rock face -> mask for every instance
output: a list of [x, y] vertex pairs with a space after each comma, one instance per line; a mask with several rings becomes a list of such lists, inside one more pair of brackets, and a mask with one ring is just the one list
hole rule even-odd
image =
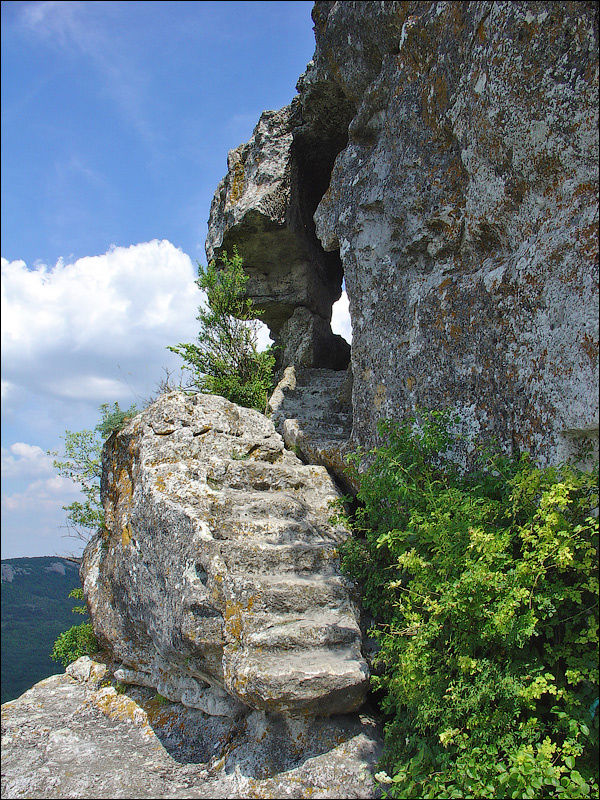
[[[596, 4], [539, 2], [316, 2], [314, 11], [316, 54], [298, 84], [299, 95], [284, 114], [286, 123], [277, 187], [289, 199], [321, 169], [309, 202], [303, 204], [304, 220], [314, 204], [317, 236], [326, 252], [339, 255], [349, 299], [352, 322], [353, 442], [373, 445], [378, 417], [403, 417], [417, 407], [453, 407], [463, 416], [465, 434], [494, 436], [505, 450], [528, 449], [541, 463], [581, 455], [588, 444], [598, 445], [598, 198], [598, 49]], [[243, 152], [253, 152], [253, 171], [245, 167], [237, 217], [234, 161], [212, 207], [208, 252], [218, 243], [234, 239], [258, 211], [253, 175], [260, 173], [263, 155], [277, 150], [279, 132], [274, 128], [256, 144], [257, 133]], [[270, 271], [269, 254], [277, 251], [275, 240], [303, 242], [302, 229], [280, 210], [267, 250], [252, 231], [246, 240], [254, 270]], [[324, 288], [328, 280], [338, 288], [342, 271], [320, 271], [323, 302], [337, 296]], [[288, 284], [297, 282], [297, 259], [280, 259]], [[313, 247], [308, 253], [315, 273], [324, 256]], [[309, 306], [306, 291], [296, 302]], [[312, 271], [302, 260], [302, 275]]]
[[107, 667], [101, 664], [72, 665], [76, 679], [65, 674], [46, 678], [16, 700], [2, 706], [2, 798], [310, 798], [368, 798], [378, 796], [371, 774], [381, 751], [381, 734], [375, 722], [365, 715], [290, 720], [255, 711], [240, 719], [207, 716], [204, 712], [160, 699], [153, 690], [132, 686], [124, 692], [112, 682], [99, 687], [96, 679]]
[[332, 333], [330, 326], [332, 304], [340, 297], [342, 277], [338, 253], [325, 253], [316, 239], [312, 217], [317, 203], [326, 187], [332, 161], [321, 172], [309, 156], [300, 152], [292, 133], [300, 121], [298, 100], [278, 111], [263, 113], [249, 142], [231, 151], [228, 157], [228, 173], [217, 189], [211, 208], [207, 244], [207, 255], [210, 260], [237, 246], [249, 277], [247, 288], [277, 344], [284, 343], [286, 353], [280, 354], [280, 362], [344, 370], [348, 364], [351, 351], [346, 341]]
[[276, 428], [281, 431], [286, 446], [294, 451], [307, 463], [324, 465], [335, 477], [345, 492], [355, 490], [344, 459], [349, 450], [349, 441], [352, 425], [351, 393], [352, 379], [349, 373], [322, 369], [300, 369], [288, 365], [269, 402], [268, 411]]
[[285, 445], [266, 416], [213, 395], [166, 394], [109, 439], [104, 449], [102, 488], [107, 531], [90, 542], [84, 554], [81, 575], [96, 634], [123, 665], [115, 675], [120, 681], [155, 687], [161, 695], [214, 715], [235, 716], [247, 707], [279, 713], [327, 715], [355, 710], [363, 703], [369, 674], [362, 654], [358, 610], [351, 597], [352, 585], [338, 573], [337, 548], [349, 531], [329, 521], [337, 491], [324, 467], [304, 465]]

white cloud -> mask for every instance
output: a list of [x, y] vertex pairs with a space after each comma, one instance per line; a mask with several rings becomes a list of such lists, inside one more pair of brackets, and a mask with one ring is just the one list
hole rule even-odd
[[98, 403], [130, 397], [133, 392], [148, 393], [161, 376], [162, 366], [175, 363], [165, 346], [193, 340], [197, 333], [196, 313], [201, 294], [195, 284], [195, 271], [189, 256], [167, 241], [153, 241], [124, 248], [115, 246], [103, 255], [80, 259], [68, 265], [61, 260], [52, 268], [42, 265], [30, 270], [23, 261], [2, 261], [2, 355], [6, 402], [19, 402], [25, 390], [39, 394]]
[[339, 300], [332, 306], [332, 314], [331, 327], [333, 332], [340, 335], [350, 343], [352, 342], [352, 332], [349, 309], [349, 301], [346, 291], [344, 290]]
[[2, 495], [2, 507], [7, 511], [13, 512], [23, 510], [32, 510], [38, 513], [41, 509], [48, 510], [54, 510], [60, 505], [66, 505], [75, 499], [80, 499], [80, 487], [69, 479], [56, 475], [51, 477], [34, 481], [28, 484], [24, 491]]
[[47, 385], [51, 392], [68, 399], [96, 401], [99, 398], [103, 397], [107, 398], [120, 397], [123, 393], [123, 384], [115, 379], [105, 378], [92, 375], [78, 375], [78, 376], [55, 382], [51, 382]]
[[80, 486], [70, 479], [57, 475], [53, 465], [53, 458], [36, 445], [32, 445], [24, 442], [15, 442], [7, 448], [2, 447], [1, 458], [3, 485], [1, 504], [4, 512], [31, 512], [38, 519], [40, 512], [55, 512], [62, 506], [68, 504], [80, 495]]
[[53, 473], [52, 459], [38, 445], [32, 445], [22, 442], [16, 442], [8, 448], [1, 447], [1, 466], [3, 478], [9, 478]]
[[1, 382], [1, 396], [2, 402], [9, 397], [14, 388], [10, 382], [3, 380]]
[[30, 29], [49, 37], [60, 40], [61, 45], [65, 43], [69, 37], [78, 32], [79, 28], [77, 20], [82, 4], [78, 2], [48, 0], [44, 2], [35, 2], [24, 5], [21, 12], [23, 24]]

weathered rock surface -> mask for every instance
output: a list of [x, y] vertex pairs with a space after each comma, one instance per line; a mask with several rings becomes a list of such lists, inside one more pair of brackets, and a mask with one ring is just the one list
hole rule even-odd
[[121, 681], [156, 687], [160, 694], [209, 713], [236, 717], [245, 707], [287, 714], [307, 713], [323, 715], [353, 711], [363, 703], [368, 683], [368, 669], [362, 656], [359, 612], [351, 596], [352, 584], [338, 572], [337, 548], [349, 531], [328, 521], [338, 492], [324, 467], [305, 465], [288, 449], [268, 418], [255, 411], [241, 408], [218, 396], [173, 393], [163, 396], [109, 440], [104, 450], [102, 488], [107, 532], [94, 538], [85, 550], [81, 571], [84, 590], [97, 636], [123, 665], [117, 676]]
[[[316, 213], [318, 235], [326, 248], [340, 248], [353, 322], [354, 434], [360, 440], [372, 439], [377, 416], [400, 416], [416, 406], [455, 406], [473, 434], [480, 429], [496, 435], [507, 450], [514, 445], [550, 460], [568, 455], [579, 436], [598, 436], [598, 328], [597, 305], [598, 68], [597, 11], [590, 3], [473, 3], [329, 3], [317, 4], [317, 61], [337, 66], [337, 84], [360, 99], [347, 148], [338, 156], [329, 186]], [[377, 46], [381, 57], [378, 69], [371, 55]]]
[[268, 403], [268, 413], [276, 428], [282, 435], [286, 446], [294, 451], [307, 463], [323, 465], [336, 477], [343, 489], [352, 491], [356, 489], [348, 470], [345, 458], [349, 451], [349, 443], [352, 427], [352, 410], [351, 403], [352, 377], [350, 373], [321, 369], [299, 369], [289, 365], [283, 375]]
[[[353, 442], [373, 445], [378, 418], [404, 416], [418, 407], [454, 407], [463, 417], [465, 434], [495, 436], [506, 450], [529, 449], [540, 462], [581, 455], [582, 445], [598, 443], [598, 62], [597, 5], [583, 2], [406, 2], [347, 2], [315, 2], [316, 54], [300, 80], [285, 135], [288, 156], [279, 178], [290, 190], [311, 181], [318, 165], [322, 171], [310, 199], [315, 205], [316, 232], [325, 251], [340, 255], [352, 317]], [[214, 204], [210, 224], [225, 241], [240, 225]], [[252, 236], [252, 265], [260, 265], [269, 255]], [[268, 136], [254, 152], [258, 160], [277, 146]], [[245, 171], [244, 196], [253, 198], [252, 174]], [[295, 282], [295, 265], [286, 261], [286, 281]], [[336, 160], [329, 177], [322, 172]]]
[[350, 350], [345, 340], [331, 332], [331, 305], [340, 297], [342, 278], [338, 253], [325, 253], [316, 239], [312, 217], [318, 201], [326, 187], [332, 159], [323, 172], [312, 163], [311, 148], [300, 148], [291, 131], [300, 124], [299, 105], [296, 101], [280, 110], [264, 112], [255, 128], [252, 139], [228, 154], [228, 173], [219, 186], [212, 202], [206, 251], [209, 259], [218, 258], [223, 250], [230, 253], [235, 245], [243, 259], [249, 278], [246, 291], [260, 310], [276, 344], [284, 344], [286, 353], [280, 354], [280, 363], [343, 369], [349, 364]]
[[358, 798], [377, 797], [371, 774], [381, 750], [381, 734], [371, 717], [356, 715], [288, 721], [256, 710], [239, 719], [211, 717], [199, 710], [164, 701], [152, 690], [134, 686], [119, 693], [112, 682], [100, 688], [80, 678], [89, 669], [95, 675], [107, 668], [100, 664], [72, 665], [80, 681], [65, 674], [47, 678], [17, 699], [2, 706], [2, 798], [306, 798]]

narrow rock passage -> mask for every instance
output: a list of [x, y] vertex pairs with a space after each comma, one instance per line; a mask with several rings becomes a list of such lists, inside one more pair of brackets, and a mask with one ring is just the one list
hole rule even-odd
[[352, 375], [350, 371], [338, 371], [316, 368], [301, 368], [289, 366], [285, 370], [269, 402], [269, 412], [276, 429], [281, 433], [288, 448], [292, 449], [307, 463], [325, 466], [336, 479], [344, 491], [352, 491], [354, 487], [349, 475], [345, 458], [350, 449], [350, 439], [352, 431]]

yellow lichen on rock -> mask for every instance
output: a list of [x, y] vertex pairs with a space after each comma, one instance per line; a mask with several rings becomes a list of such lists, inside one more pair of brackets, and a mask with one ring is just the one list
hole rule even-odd
[[241, 197], [244, 191], [244, 166], [242, 162], [238, 160], [233, 169], [233, 177], [231, 187], [229, 194], [229, 199], [232, 204], [235, 204]]
[[131, 526], [128, 524], [123, 527], [121, 534], [121, 542], [123, 547], [130, 545], [132, 541], [132, 533]]

